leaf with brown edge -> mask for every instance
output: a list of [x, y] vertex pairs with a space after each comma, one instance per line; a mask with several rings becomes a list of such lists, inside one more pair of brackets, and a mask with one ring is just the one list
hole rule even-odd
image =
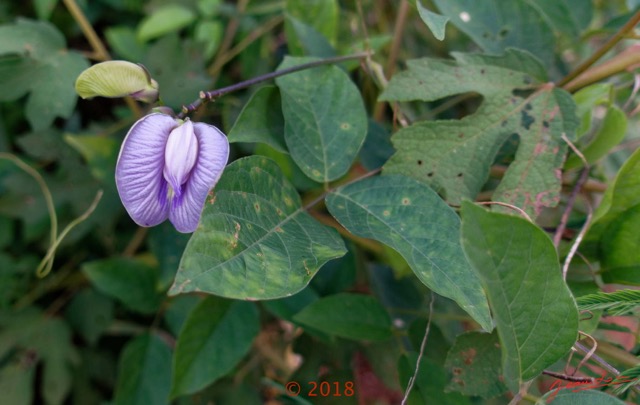
[[474, 92], [482, 95], [484, 100], [475, 113], [459, 120], [420, 121], [395, 133], [391, 139], [397, 151], [384, 166], [385, 173], [397, 173], [406, 175], [431, 185], [452, 204], [459, 205], [463, 198], [474, 199], [489, 177], [489, 171], [500, 149], [508, 140], [517, 138], [518, 145], [514, 160], [510, 165], [494, 194], [493, 200], [517, 205], [531, 215], [538, 215], [543, 208], [557, 205], [561, 188], [560, 173], [568, 146], [562, 138], [563, 133], [569, 139], [573, 139], [577, 125], [574, 102], [568, 93], [549, 84], [541, 66], [531, 55], [521, 51], [510, 50], [502, 57], [454, 54], [455, 61], [424, 58], [408, 62], [408, 70], [395, 76], [380, 98], [389, 101], [409, 101], [413, 100], [432, 101], [462, 93]]

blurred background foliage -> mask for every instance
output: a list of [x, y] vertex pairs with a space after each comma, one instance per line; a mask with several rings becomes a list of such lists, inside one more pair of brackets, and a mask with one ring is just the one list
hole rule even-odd
[[[137, 227], [124, 212], [115, 188], [114, 167], [120, 145], [128, 129], [147, 107], [118, 99], [78, 100], [72, 86], [78, 74], [96, 60], [121, 59], [144, 64], [159, 83], [164, 103], [176, 110], [198, 98], [198, 92], [232, 84], [275, 70], [285, 55], [330, 57], [372, 48], [387, 79], [408, 59], [425, 56], [446, 57], [453, 51], [500, 52], [510, 46], [527, 49], [543, 61], [552, 81], [559, 80], [628, 21], [640, 4], [633, 0], [599, 1], [488, 1], [502, 12], [498, 24], [488, 12], [487, 19], [462, 31], [455, 18], [447, 25], [445, 41], [438, 41], [421, 19], [413, 1], [359, 0], [237, 0], [35, 0], [0, 2], [0, 152], [12, 153], [37, 170], [51, 192], [60, 230], [87, 211], [100, 189], [105, 194], [93, 212], [70, 232], [57, 249], [52, 273], [39, 279], [34, 271], [50, 246], [50, 216], [39, 183], [9, 160], [0, 159], [0, 403], [14, 404], [168, 403], [170, 397], [178, 404], [340, 403], [397, 404], [414, 369], [429, 310], [430, 293], [416, 277], [402, 277], [410, 272], [404, 260], [388, 248], [373, 253], [349, 242], [347, 255], [324, 265], [307, 289], [289, 298], [253, 303], [193, 295], [166, 297], [189, 235], [177, 234], [168, 223], [148, 230]], [[451, 385], [446, 356], [456, 337], [476, 325], [452, 300], [435, 297], [429, 343], [411, 402], [416, 403], [506, 403], [505, 388], [497, 379], [493, 385], [465, 391]], [[344, 65], [360, 90], [371, 121], [365, 144], [351, 175], [380, 167], [393, 152], [389, 136], [397, 128], [392, 111], [376, 101], [380, 91], [380, 77], [366, 72], [355, 62]], [[345, 334], [315, 319], [311, 304], [331, 295], [341, 299], [314, 310], [323, 313], [364, 305], [379, 326], [393, 323], [393, 333], [354, 328]], [[319, 185], [306, 177], [287, 154], [274, 145], [235, 142], [231, 159], [253, 154], [272, 157], [308, 202], [318, 195]], [[474, 112], [481, 97], [464, 95], [402, 107], [409, 120], [461, 118]], [[222, 97], [196, 112], [193, 120], [210, 122], [229, 134], [244, 105], [255, 95], [256, 87]], [[636, 143], [637, 118], [630, 119], [623, 145], [599, 163], [594, 175], [605, 182], [616, 173]], [[282, 385], [297, 380], [307, 395], [312, 382], [337, 382], [342, 394], [348, 381], [356, 383], [355, 396], [288, 397]], [[473, 1], [423, 1], [424, 7], [461, 18], [456, 8], [472, 7]], [[630, 97], [634, 77], [627, 72], [615, 78], [615, 103], [622, 104]], [[207, 334], [206, 345], [199, 347], [175, 340], [180, 333]], [[171, 362], [174, 350], [191, 352], [185, 367]], [[549, 209], [539, 221], [555, 224], [561, 212]], [[376, 298], [362, 303], [352, 293], [364, 292]], [[266, 106], [280, 101], [262, 90]], [[501, 152], [507, 162], [514, 154], [508, 145]], [[492, 335], [484, 335], [482, 343], [492, 350]], [[454, 349], [463, 351], [465, 341], [457, 340]], [[486, 354], [493, 362], [500, 354]], [[576, 216], [577, 228], [585, 216]]]

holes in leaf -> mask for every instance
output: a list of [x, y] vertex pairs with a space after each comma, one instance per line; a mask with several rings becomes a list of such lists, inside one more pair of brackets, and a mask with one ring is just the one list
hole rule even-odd
[[531, 95], [536, 90], [528, 89], [515, 89], [511, 92], [513, 96], [525, 99]]

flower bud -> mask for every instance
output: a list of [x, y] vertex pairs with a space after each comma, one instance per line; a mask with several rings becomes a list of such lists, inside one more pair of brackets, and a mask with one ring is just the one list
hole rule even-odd
[[108, 61], [94, 65], [83, 71], [77, 79], [75, 84], [76, 92], [84, 99], [91, 98], [99, 96], [112, 98], [130, 96], [140, 101], [151, 103], [157, 101], [159, 96], [158, 83], [151, 78], [147, 70], [141, 65], [125, 61]]

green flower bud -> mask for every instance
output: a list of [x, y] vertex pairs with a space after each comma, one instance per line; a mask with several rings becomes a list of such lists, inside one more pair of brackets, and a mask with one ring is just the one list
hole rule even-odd
[[76, 81], [75, 88], [80, 97], [85, 99], [99, 96], [112, 98], [130, 96], [140, 101], [152, 103], [158, 100], [159, 93], [158, 88], [158, 83], [151, 78], [147, 70], [141, 65], [125, 61], [107, 61], [92, 66], [82, 72]]

